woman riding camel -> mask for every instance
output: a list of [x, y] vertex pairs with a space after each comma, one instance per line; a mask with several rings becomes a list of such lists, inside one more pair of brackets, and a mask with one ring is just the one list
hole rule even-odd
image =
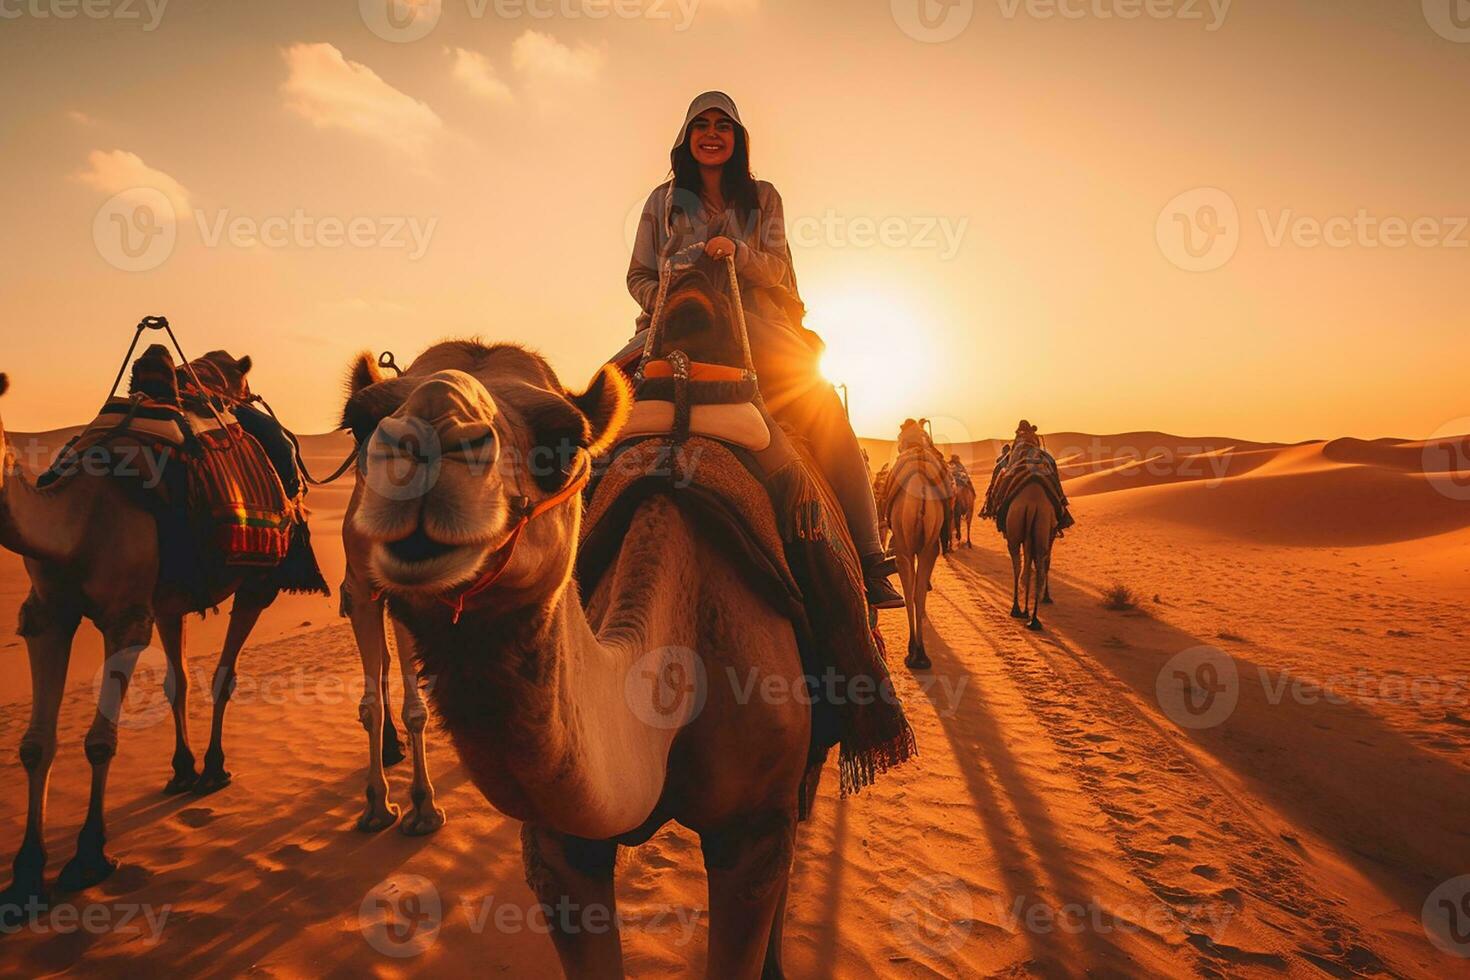
[[836, 392], [819, 374], [817, 364], [823, 342], [802, 325], [804, 311], [787, 241], [781, 197], [770, 183], [753, 179], [750, 169], [750, 140], [733, 99], [721, 92], [707, 92], [692, 102], [671, 153], [672, 177], [654, 190], [643, 207], [627, 279], [628, 290], [643, 310], [637, 322], [640, 334], [624, 353], [642, 348], [642, 333], [649, 328], [660, 287], [660, 267], [668, 261], [675, 269], [691, 265], [703, 255], [718, 262], [734, 257], [753, 361], [763, 400], [771, 415], [802, 433], [839, 501], [862, 560], [868, 600], [875, 608], [900, 608], [904, 601], [886, 580], [894, 569], [879, 543], [877, 514], [861, 451]]

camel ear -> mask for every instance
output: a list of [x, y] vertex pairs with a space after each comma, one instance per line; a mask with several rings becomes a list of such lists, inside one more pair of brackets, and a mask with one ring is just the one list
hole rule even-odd
[[595, 457], [611, 448], [628, 418], [632, 404], [632, 390], [621, 369], [611, 364], [602, 366], [583, 394], [570, 396], [571, 400], [587, 419], [589, 432], [588, 451]]
[[363, 351], [355, 358], [350, 368], [347, 384], [349, 396], [354, 394], [371, 385], [383, 381], [383, 376], [377, 365], [376, 359], [371, 352]]
[[236, 366], [242, 377], [248, 374], [253, 366], [253, 362], [251, 356], [247, 355], [236, 361]]
[[3, 396], [8, 390], [8, 375], [0, 373], [0, 396]]

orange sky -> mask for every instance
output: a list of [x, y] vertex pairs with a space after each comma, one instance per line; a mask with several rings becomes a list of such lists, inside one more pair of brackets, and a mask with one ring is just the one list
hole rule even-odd
[[[474, 334], [536, 345], [575, 386], [630, 334], [634, 308], [624, 289], [631, 212], [666, 172], [668, 145], [690, 96], [720, 86], [738, 99], [752, 132], [755, 170], [782, 190], [811, 321], [830, 342], [829, 373], [851, 384], [854, 421], [863, 435], [888, 436], [904, 414], [941, 416], [953, 437], [1004, 434], [1022, 414], [1050, 430], [1145, 430], [1288, 440], [1341, 435], [1422, 437], [1470, 413], [1464, 378], [1470, 343], [1470, 180], [1470, 30], [1423, 2], [1106, 0], [925, 0], [937, 31], [968, 22], [951, 41], [916, 40], [914, 0], [813, 3], [736, 0], [620, 0], [618, 10], [646, 15], [590, 18], [613, 0], [429, 0], [422, 39], [384, 40], [383, 0], [325, 3], [105, 0], [67, 20], [67, 0], [0, 0], [3, 158], [0, 301], [5, 323], [6, 425], [20, 431], [82, 421], [97, 408], [140, 315], [167, 313], [191, 353], [218, 347], [255, 355], [255, 385], [292, 427], [311, 432], [332, 424], [347, 358], [363, 347], [411, 354], [440, 336]], [[135, 239], [135, 257], [120, 250], [124, 223], [158, 202], [178, 216], [167, 236]], [[1226, 203], [1216, 222], [1225, 234], [1208, 239], [1205, 205]], [[1333, 246], [1316, 242], [1312, 223], [1327, 223]]]

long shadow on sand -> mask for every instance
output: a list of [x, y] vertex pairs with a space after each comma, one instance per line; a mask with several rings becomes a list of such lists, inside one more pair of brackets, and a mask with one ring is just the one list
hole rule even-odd
[[[1470, 869], [1470, 828], [1463, 819], [1470, 810], [1470, 770], [1423, 750], [1361, 705], [1293, 696], [1292, 678], [1240, 653], [1232, 653], [1239, 677], [1239, 702], [1227, 720], [1215, 727], [1195, 730], [1177, 728], [1162, 716], [1155, 689], [1161, 668], [1174, 654], [1211, 643], [1157, 620], [1139, 615], [1129, 620], [1129, 647], [1104, 642], [1117, 628], [1116, 614], [1101, 610], [1097, 596], [1054, 574], [1052, 584], [1057, 605], [1047, 608], [1046, 643], [1090, 670], [1105, 671], [1125, 683], [1151, 711], [1153, 723], [1181, 734], [1243, 780], [1253, 793], [1333, 845], [1341, 855], [1417, 920], [1425, 897], [1440, 883]], [[981, 601], [1009, 610], [1011, 571], [1007, 555], [976, 549], [950, 565]], [[1256, 643], [1260, 661], [1271, 663], [1270, 648]]]

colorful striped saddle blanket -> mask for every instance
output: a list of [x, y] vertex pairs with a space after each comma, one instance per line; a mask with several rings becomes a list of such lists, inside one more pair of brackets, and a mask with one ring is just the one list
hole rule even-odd
[[289, 499], [264, 448], [226, 410], [206, 415], [137, 395], [109, 400], [96, 418], [61, 450], [38, 482], [42, 487], [56, 486], [81, 474], [106, 475], [125, 482], [147, 502], [188, 511], [196, 536], [208, 524], [207, 543], [227, 565], [273, 566], [283, 561], [289, 549], [293, 526], [301, 520], [300, 506]]
[[1067, 501], [1055, 460], [1045, 449], [1027, 444], [1017, 444], [1011, 451], [1004, 464], [995, 473], [988, 491], [983, 516], [994, 516], [999, 529], [1004, 532], [1006, 515], [1011, 503], [1023, 488], [1033, 483], [1041, 485], [1051, 500], [1058, 516], [1058, 530], [1063, 530], [1075, 523], [1067, 508]]

